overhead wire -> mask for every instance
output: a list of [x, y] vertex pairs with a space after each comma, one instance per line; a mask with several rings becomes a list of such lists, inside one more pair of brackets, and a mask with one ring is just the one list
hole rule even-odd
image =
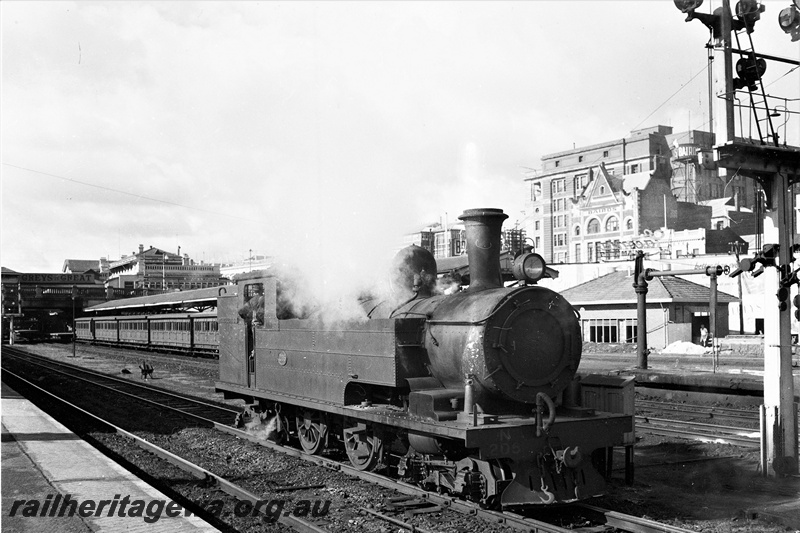
[[133, 197], [138, 199], [170, 205], [183, 208], [207, 213], [253, 223], [258, 222], [253, 220], [237, 216], [179, 203], [171, 201], [142, 195], [106, 186], [91, 183], [63, 176], [4, 162], [2, 164], [6, 166], [67, 181], [78, 184], [103, 190]]
[[654, 110], [648, 115], [638, 124], [632, 129], [636, 130], [653, 115], [671, 100], [675, 96], [692, 82], [697, 77], [708, 69], [707, 65], [697, 72], [698, 73], [691, 77], [688, 81], [683, 84], [671, 95]]

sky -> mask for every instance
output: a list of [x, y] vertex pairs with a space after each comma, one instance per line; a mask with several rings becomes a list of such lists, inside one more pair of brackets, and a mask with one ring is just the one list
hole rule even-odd
[[[506, 226], [524, 222], [526, 169], [539, 169], [542, 155], [628, 136], [631, 130], [663, 124], [679, 131], [708, 128], [707, 29], [698, 21], [687, 22], [670, 0], [485, 2], [479, 1], [279, 2], [70, 2], [2, 1], [2, 90], [0, 128], [2, 215], [1, 265], [20, 272], [60, 272], [65, 259], [116, 259], [150, 245], [206, 262], [242, 261], [252, 253], [283, 257], [338, 276], [356, 275], [392, 255], [403, 236], [435, 221], [452, 221], [467, 208], [500, 207], [510, 216]], [[757, 52], [800, 59], [800, 46], [778, 28], [777, 14], [789, 1], [764, 1], [766, 9], [752, 36]], [[800, 99], [800, 68], [772, 61], [764, 77], [767, 93]], [[789, 144], [800, 145], [800, 116], [786, 125]], [[722, 57], [717, 55], [715, 78], [721, 75]]]

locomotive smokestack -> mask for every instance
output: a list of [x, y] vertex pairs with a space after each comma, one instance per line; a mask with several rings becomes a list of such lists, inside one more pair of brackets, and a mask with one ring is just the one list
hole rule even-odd
[[466, 235], [470, 274], [470, 290], [479, 290], [493, 288], [503, 287], [500, 269], [501, 230], [503, 221], [508, 217], [501, 209], [487, 208], [468, 209], [458, 218], [465, 222]]

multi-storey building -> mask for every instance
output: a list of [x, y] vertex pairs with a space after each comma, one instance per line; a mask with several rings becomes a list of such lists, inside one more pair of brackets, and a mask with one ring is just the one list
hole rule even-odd
[[[402, 246], [416, 245], [429, 250], [436, 259], [458, 256], [466, 253], [466, 241], [464, 224], [459, 222], [448, 226], [437, 223], [424, 227], [420, 231], [405, 236]], [[526, 235], [523, 229], [515, 227], [502, 230], [502, 251], [508, 251], [514, 253], [521, 251], [526, 243]]]
[[679, 230], [711, 226], [710, 209], [698, 206], [698, 202], [736, 194], [745, 201], [754, 197], [745, 180], [727, 182], [720, 180], [709, 157], [714, 137], [710, 134], [694, 131], [673, 135], [671, 127], [658, 126], [634, 131], [629, 137], [543, 156], [541, 170], [525, 177], [529, 186], [527, 234], [540, 254], [550, 263], [575, 263], [622, 259], [620, 241], [629, 241], [637, 235], [667, 228]]
[[139, 245], [138, 253], [131, 254], [109, 264], [109, 270], [106, 282], [106, 287], [130, 289], [187, 290], [218, 286], [228, 282], [221, 278], [219, 265], [201, 263], [197, 264], [185, 254], [181, 257], [180, 248], [176, 255], [157, 248], [151, 247], [145, 250], [143, 245]]

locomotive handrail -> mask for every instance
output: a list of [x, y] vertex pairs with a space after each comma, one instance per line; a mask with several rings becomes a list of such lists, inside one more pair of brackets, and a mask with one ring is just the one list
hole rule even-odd
[[490, 320], [494, 313], [483, 319], [476, 321], [463, 321], [441, 320], [428, 320], [428, 323], [434, 325], [460, 325], [467, 326], [478, 325], [482, 325]]
[[[552, 399], [547, 395], [539, 391], [536, 395], [536, 436], [541, 436], [542, 432], [547, 433], [550, 427], [555, 421], [556, 411], [555, 405]], [[546, 404], [548, 408], [548, 417], [546, 421], [542, 421], [542, 412], [543, 404]]]

